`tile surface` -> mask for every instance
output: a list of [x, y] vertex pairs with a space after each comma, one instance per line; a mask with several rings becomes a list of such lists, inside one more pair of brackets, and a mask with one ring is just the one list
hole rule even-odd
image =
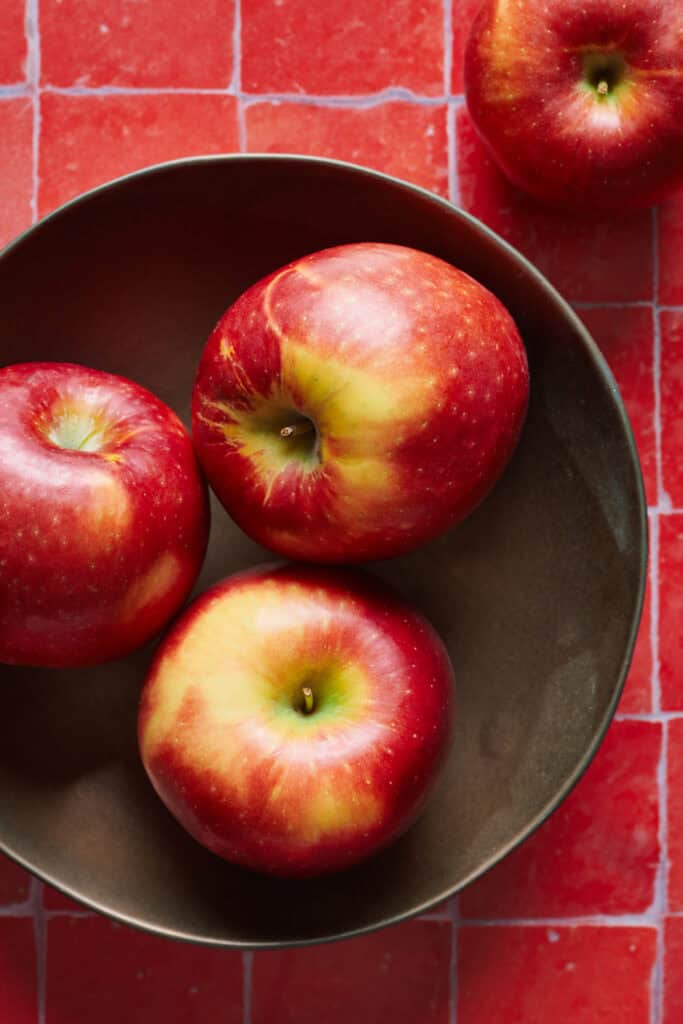
[[665, 927], [665, 981], [662, 1024], [679, 1024], [683, 1019], [683, 918], [677, 917], [671, 917], [666, 920]]
[[10, 918], [0, 918], [0, 1020], [9, 1024], [38, 1024], [37, 987], [37, 972], [35, 951], [34, 924], [30, 918]]
[[659, 646], [662, 707], [671, 711], [683, 711], [683, 631], [680, 626], [683, 619], [683, 515], [661, 517], [659, 543], [660, 609], [659, 618]]
[[683, 309], [677, 312], [662, 312], [660, 316], [661, 330], [661, 379], [662, 467], [663, 487], [670, 500], [676, 508], [683, 508], [683, 461], [680, 456], [683, 451], [683, 420], [681, 416], [681, 409], [683, 402]]
[[357, 95], [399, 86], [429, 96], [443, 94], [444, 56], [443, 9], [441, 0], [393, 0], [390, 8], [363, 0], [348, 0], [343, 6], [331, 0], [319, 0], [314, 5], [305, 0], [242, 0], [242, 84], [245, 91], [251, 93], [302, 93], [328, 95]]
[[0, 856], [0, 909], [5, 906], [11, 906], [25, 903], [29, 896], [31, 877], [27, 872], [1, 853]]
[[448, 172], [446, 106], [419, 106], [407, 103], [385, 103], [359, 110], [288, 103], [251, 104], [246, 110], [246, 126], [248, 149], [253, 152], [293, 152], [335, 158], [365, 165], [410, 181], [444, 195], [448, 193]]
[[451, 953], [451, 927], [447, 921], [415, 921], [355, 940], [303, 949], [255, 954], [254, 962], [252, 1016], [253, 1024], [346, 1024], [353, 1021], [365, 1024], [449, 1024], [449, 976]]
[[219, 1021], [223, 1024], [242, 1024], [242, 955], [234, 951], [216, 950], [162, 940], [94, 916], [89, 918], [61, 917], [51, 919], [48, 924], [47, 957], [46, 1024], [119, 1024], [123, 1021], [138, 1024], [162, 1021], [166, 1024], [205, 1024]]
[[32, 107], [29, 99], [23, 98], [0, 99], [0, 169], [0, 245], [3, 245], [31, 224], [31, 201], [33, 189], [32, 175], [33, 157], [32, 153], [33, 121]]
[[553, 1021], [576, 1024], [650, 1024], [650, 986], [656, 951], [656, 931], [650, 928], [598, 927], [559, 927], [467, 927], [460, 930], [458, 952], [458, 1024], [548, 1024]]
[[98, 87], [105, 86], [227, 88], [232, 75], [234, 6], [222, 0], [203, 0], [199, 3], [184, 5], [181, 13], [177, 0], [49, 0], [41, 0], [40, 15], [42, 54], [42, 79], [45, 84], [62, 87]]
[[0, 7], [0, 85], [9, 85], [24, 81], [26, 77], [27, 43], [25, 32], [25, 5], [24, 0], [2, 0]]
[[42, 215], [69, 199], [103, 182], [148, 165], [185, 156], [225, 152], [236, 149], [237, 131], [235, 100], [230, 97], [177, 94], [153, 95], [131, 95], [69, 96], [47, 93], [42, 98], [42, 139], [40, 159], [39, 211]]
[[667, 773], [668, 791], [668, 854], [669, 858], [668, 871], [668, 910], [683, 913], [683, 741], [683, 719], [678, 719], [669, 723], [668, 730], [668, 769]]

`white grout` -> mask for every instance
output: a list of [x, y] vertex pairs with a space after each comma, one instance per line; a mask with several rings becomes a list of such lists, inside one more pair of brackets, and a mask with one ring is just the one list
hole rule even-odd
[[247, 139], [244, 102], [241, 97], [242, 73], [242, 33], [241, 0], [234, 0], [233, 61], [234, 59], [233, 86], [234, 92], [237, 97], [237, 113], [238, 143], [240, 152], [246, 152], [248, 148]]
[[25, 29], [28, 53], [27, 62], [27, 82], [33, 106], [32, 145], [32, 185], [31, 206], [32, 218], [34, 222], [38, 219], [39, 165], [41, 117], [40, 100], [41, 53], [39, 15], [39, 0], [26, 0], [25, 17]]
[[447, 112], [448, 169], [448, 175], [449, 197], [451, 202], [457, 206], [461, 206], [461, 198], [457, 162], [457, 139], [455, 123], [456, 115], [456, 106], [449, 105]]
[[449, 1024], [457, 1024], [458, 1010], [459, 977], [458, 968], [459, 910], [459, 898], [456, 897], [450, 901], [449, 906], [451, 925], [451, 948], [449, 978]]
[[587, 310], [596, 309], [616, 309], [614, 310], [645, 308], [653, 308], [653, 300], [631, 300], [629, 301], [573, 301], [570, 303], [575, 310], [583, 309]]
[[36, 949], [37, 1006], [38, 1010], [38, 1017], [37, 1024], [45, 1024], [46, 1014], [47, 951], [47, 926], [43, 903], [44, 889], [43, 884], [34, 878], [31, 885], [31, 905], [34, 924], [34, 933]]
[[649, 911], [642, 914], [630, 914], [614, 915], [602, 914], [568, 917], [508, 918], [460, 918], [459, 926], [485, 927], [562, 928], [594, 927], [629, 928], [656, 928], [659, 918], [655, 913]]
[[[657, 772], [660, 858], [656, 874], [654, 901], [657, 918], [657, 949], [651, 984], [651, 1011], [650, 1024], [662, 1024], [663, 1016], [664, 966], [664, 918], [667, 900], [667, 839], [668, 835], [666, 775], [667, 771], [668, 733], [666, 721], [662, 725], [662, 746]], [[661, 333], [658, 306], [660, 278], [659, 251], [659, 212], [655, 206], [652, 211], [653, 309], [653, 367], [655, 448], [658, 509], [672, 508], [663, 486], [662, 468], [661, 423]], [[659, 537], [660, 512], [655, 510], [650, 519], [651, 646], [652, 662], [652, 705], [655, 714], [661, 714], [662, 706], [659, 655]]]

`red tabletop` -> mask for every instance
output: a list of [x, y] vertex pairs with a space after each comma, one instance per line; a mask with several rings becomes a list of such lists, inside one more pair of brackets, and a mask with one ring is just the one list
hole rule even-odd
[[680, 640], [683, 600], [683, 422], [677, 411], [683, 385], [683, 194], [654, 211], [587, 221], [542, 209], [504, 183], [474, 135], [462, 97], [462, 48], [476, 0], [193, 0], [0, 0], [0, 245], [63, 201], [101, 182], [147, 164], [192, 154], [243, 151], [294, 152], [339, 157], [388, 171], [447, 196], [481, 218], [530, 257], [584, 316], [616, 375], [634, 426], [646, 481], [651, 529], [650, 587], [637, 651], [619, 713], [589, 773], [555, 815], [531, 840], [459, 899], [424, 918], [353, 941], [303, 950], [247, 954], [175, 944], [130, 930], [80, 909], [0, 858], [0, 1023], [12, 1024], [475, 1024], [683, 1024], [683, 653]]

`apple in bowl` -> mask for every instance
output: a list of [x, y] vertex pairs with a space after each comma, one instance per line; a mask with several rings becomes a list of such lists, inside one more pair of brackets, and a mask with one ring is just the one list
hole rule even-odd
[[471, 29], [465, 58], [465, 87], [468, 109], [478, 131], [509, 180], [519, 188], [549, 202], [601, 211], [624, 210], [657, 202], [683, 182], [683, 6], [679, 0], [558, 0], [552, 2], [484, 0]]
[[400, 835], [420, 811], [442, 763], [451, 734], [454, 711], [453, 676], [448, 654], [434, 629], [418, 611], [380, 582], [358, 570], [299, 566], [265, 567], [232, 576], [198, 597], [165, 638], [150, 669], [141, 697], [138, 734], [142, 760], [155, 790], [180, 823], [203, 845], [231, 862], [280, 877], [309, 877], [344, 868], [370, 855]]
[[0, 368], [0, 662], [45, 667], [74, 667], [98, 663], [126, 655], [153, 637], [186, 600], [201, 567], [208, 539], [209, 515], [206, 487], [187, 432], [173, 411], [145, 388], [122, 377], [72, 364], [36, 362]]
[[193, 392], [193, 439], [209, 481], [224, 507], [246, 533], [269, 549], [293, 559], [329, 563], [359, 562], [390, 557], [413, 549], [469, 514], [499, 478], [518, 442], [528, 401], [528, 369], [524, 347], [513, 320], [497, 298], [472, 278], [433, 255], [397, 245], [366, 243], [335, 247], [304, 257], [269, 275], [242, 294], [219, 321], [202, 354]]

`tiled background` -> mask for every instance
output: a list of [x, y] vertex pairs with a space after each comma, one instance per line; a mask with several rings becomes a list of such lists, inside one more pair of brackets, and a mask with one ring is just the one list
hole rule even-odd
[[316, 153], [362, 162], [417, 182], [462, 204], [527, 253], [579, 309], [616, 372], [635, 428], [646, 479], [651, 529], [650, 589], [637, 652], [617, 721], [585, 779], [552, 819], [522, 848], [454, 904], [418, 921], [350, 942], [300, 951], [243, 955], [166, 943], [89, 915], [0, 859], [0, 1024], [193, 1024], [548, 1024], [683, 1024], [683, 659], [683, 421], [677, 413], [683, 389], [683, 194], [656, 210], [585, 223], [542, 209], [503, 182], [474, 135], [462, 98], [462, 48], [476, 0], [314, 0], [0, 0], [0, 244], [68, 198], [98, 183], [145, 164], [190, 154], [240, 150]]

